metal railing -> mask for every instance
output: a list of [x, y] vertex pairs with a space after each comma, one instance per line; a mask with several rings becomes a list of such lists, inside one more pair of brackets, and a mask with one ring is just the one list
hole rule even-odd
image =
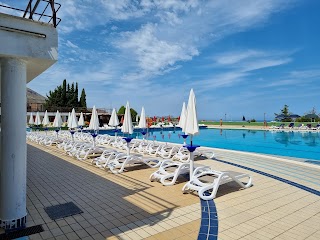
[[[57, 13], [59, 10], [61, 6], [61, 4], [55, 2], [55, 0], [29, 0], [29, 2], [26, 8], [27, 9], [21, 9], [6, 5], [2, 4], [0, 4], [0, 11], [1, 13], [1, 8], [5, 8], [8, 9], [13, 10], [12, 14], [9, 15], [15, 15], [34, 20], [35, 21], [50, 23], [51, 24], [56, 28], [61, 21], [61, 18], [57, 17]], [[51, 7], [51, 11], [49, 10]], [[37, 16], [38, 18], [35, 17]]]

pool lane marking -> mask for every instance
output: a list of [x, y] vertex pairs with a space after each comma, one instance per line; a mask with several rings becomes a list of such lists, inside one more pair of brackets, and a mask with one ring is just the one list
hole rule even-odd
[[[242, 160], [238, 158], [235, 160], [243, 163], [246, 163], [254, 165], [258, 167], [260, 167], [277, 172], [281, 174], [283, 174], [289, 176], [294, 177], [298, 179], [303, 180], [310, 183], [317, 185], [319, 185], [319, 182], [315, 182], [307, 179], [303, 177], [299, 177], [302, 175], [298, 173], [304, 172], [302, 171], [296, 172], [299, 170], [295, 171], [291, 171], [287, 168], [281, 167], [283, 166], [276, 168], [276, 169], [268, 167], [267, 163], [266, 165], [259, 164], [253, 160], [249, 161], [251, 160], [245, 159], [247, 160]], [[305, 177], [313, 179], [318, 179], [317, 177], [313, 177], [305, 176]], [[232, 157], [228, 156], [228, 158], [234, 159], [235, 161], [234, 157]], [[277, 169], [281, 169], [280, 171], [276, 170]], [[288, 173], [292, 173], [293, 174], [288, 174]], [[285, 172], [283, 171], [284, 169], [285, 171]], [[223, 161], [222, 159], [221, 161]], [[308, 175], [307, 173], [306, 175]]]
[[241, 168], [257, 173], [274, 179], [298, 188], [313, 194], [320, 196], [320, 191], [313, 189], [298, 183], [285, 179], [281, 177], [278, 177], [272, 174], [267, 173], [253, 168], [248, 167], [238, 164], [229, 162], [224, 160], [214, 159], [214, 161], [216, 161], [224, 163]]

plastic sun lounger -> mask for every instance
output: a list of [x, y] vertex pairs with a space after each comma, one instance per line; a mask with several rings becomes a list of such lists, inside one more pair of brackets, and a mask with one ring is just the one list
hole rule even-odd
[[79, 151], [75, 154], [75, 157], [79, 160], [85, 160], [89, 158], [96, 158], [96, 157], [101, 155], [105, 149], [104, 147], [95, 146], [94, 148], [91, 144], [91, 146], [85, 146]]
[[117, 153], [117, 151], [113, 149], [105, 149], [102, 154], [98, 157], [94, 158], [91, 160], [91, 164], [96, 164], [97, 162], [102, 163], [103, 163], [108, 159], [111, 154], [116, 153]]
[[126, 154], [124, 155], [118, 156], [114, 159], [110, 161], [108, 165], [107, 165], [111, 172], [116, 174], [121, 173], [124, 171], [125, 167], [144, 163], [143, 158], [142, 160], [142, 155], [137, 155], [139, 154], [133, 155], [126, 155]]
[[[190, 163], [185, 163], [176, 161], [168, 160], [164, 160], [161, 164], [158, 170], [150, 175], [149, 179], [151, 180], [149, 181], [157, 181], [161, 182], [164, 186], [169, 186], [174, 185], [177, 179], [180, 175], [189, 173], [190, 171]], [[194, 165], [198, 167], [202, 165]]]
[[179, 151], [179, 147], [169, 145], [165, 145], [160, 149], [162, 150], [158, 151], [157, 155], [158, 155], [163, 158], [166, 159], [166, 158], [170, 158], [175, 155]]
[[[185, 184], [182, 190], [185, 193], [189, 191], [197, 191], [200, 198], [204, 200], [211, 200], [215, 198], [219, 187], [223, 184], [235, 181], [241, 188], [248, 188], [252, 186], [252, 177], [248, 174], [230, 171], [217, 171], [213, 170], [209, 167], [200, 167], [196, 168], [189, 182]], [[244, 178], [248, 178], [248, 182], [246, 184], [239, 180]], [[207, 196], [206, 192], [211, 194]], [[209, 178], [210, 180], [205, 179]]]
[[115, 152], [110, 153], [108, 157], [103, 160], [101, 159], [96, 162], [96, 166], [103, 169], [107, 168], [109, 163], [115, 159], [118, 158], [125, 156], [127, 156], [127, 154], [126, 153], [118, 152], [115, 151]]
[[161, 150], [164, 145], [165, 144], [162, 144], [152, 143], [148, 145], [145, 151], [146, 154], [154, 156], [157, 156], [159, 151]]
[[[190, 153], [187, 149], [186, 147], [181, 147], [178, 152], [174, 155], [173, 155], [172, 159], [174, 160], [178, 160], [182, 162], [189, 162], [190, 158]], [[194, 157], [203, 156], [207, 158], [214, 158], [215, 155], [213, 151], [207, 150], [196, 150], [194, 153]]]

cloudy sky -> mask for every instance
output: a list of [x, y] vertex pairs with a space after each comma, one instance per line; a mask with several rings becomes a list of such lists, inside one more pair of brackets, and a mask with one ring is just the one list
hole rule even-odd
[[[88, 106], [95, 105], [102, 108], [119, 107], [129, 101], [131, 106], [139, 112], [143, 105], [146, 110], [146, 115], [180, 115], [182, 102], [187, 100], [190, 89], [194, 89], [197, 98], [198, 114], [200, 119], [221, 119], [234, 120], [241, 119], [244, 114], [248, 118], [262, 119], [265, 112], [267, 119], [273, 119], [275, 112], [279, 112], [285, 103], [289, 106], [289, 110], [294, 113], [303, 114], [313, 108], [320, 110], [319, 92], [320, 62], [320, 35], [319, 30], [320, 16], [318, 12], [320, 1], [314, 0], [210, 0], [116, 0], [60, 0], [62, 6], [58, 14], [62, 21], [58, 27], [59, 37], [59, 61], [43, 74], [28, 84], [30, 88], [44, 95], [61, 83], [66, 78], [68, 82], [78, 82], [80, 88], [86, 88]], [[26, 5], [26, 1], [0, 0], [0, 2], [13, 6]]]

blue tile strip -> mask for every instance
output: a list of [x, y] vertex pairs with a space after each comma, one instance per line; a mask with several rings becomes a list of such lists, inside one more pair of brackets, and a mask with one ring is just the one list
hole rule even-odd
[[234, 163], [222, 160], [216, 159], [213, 160], [216, 161], [224, 163], [238, 167], [244, 169], [260, 174], [274, 179], [298, 188], [316, 195], [319, 196], [320, 196], [320, 191], [313, 189], [301, 184], [285, 179], [268, 173], [258, 170], [248, 167]]
[[201, 219], [201, 223], [199, 232], [198, 236], [198, 240], [217, 240], [218, 234], [218, 217], [216, 208], [215, 204], [213, 200], [204, 200], [200, 199], [201, 201], [201, 210], [202, 214]]
[[[198, 236], [198, 240], [217, 240], [218, 234], [218, 216], [215, 204], [213, 200], [208, 200], [208, 201], [200, 199], [201, 201], [201, 208], [202, 212], [200, 229]], [[217, 159], [213, 160], [216, 161], [234, 166], [254, 172], [274, 179], [290, 185], [298, 188], [313, 194], [320, 196], [320, 191], [316, 190], [295, 182], [276, 176], [256, 169], [248, 167], [239, 164]]]

